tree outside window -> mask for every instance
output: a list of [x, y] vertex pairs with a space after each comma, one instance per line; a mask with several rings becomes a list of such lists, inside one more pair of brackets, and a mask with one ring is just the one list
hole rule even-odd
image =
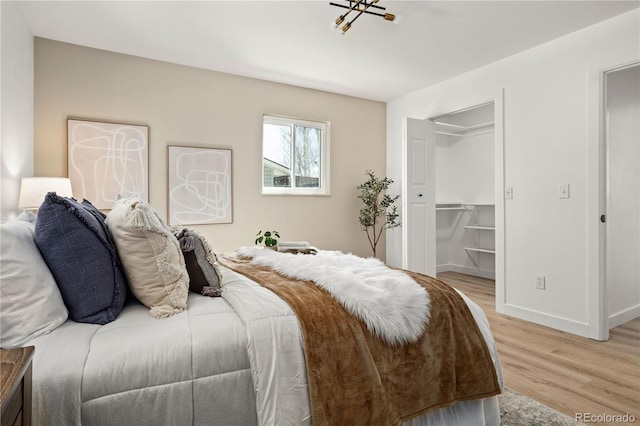
[[263, 127], [263, 193], [274, 194], [328, 195], [328, 146], [327, 123], [284, 118], [269, 116], [265, 116]]

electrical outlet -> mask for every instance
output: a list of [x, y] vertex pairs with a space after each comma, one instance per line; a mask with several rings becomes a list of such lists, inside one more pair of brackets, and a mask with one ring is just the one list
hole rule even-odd
[[536, 285], [536, 289], [545, 290], [546, 286], [546, 280], [544, 275], [536, 275], [535, 278]]

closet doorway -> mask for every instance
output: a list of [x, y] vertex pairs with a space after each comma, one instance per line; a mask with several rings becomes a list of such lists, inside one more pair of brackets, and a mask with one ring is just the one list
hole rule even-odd
[[435, 152], [436, 218], [436, 269], [438, 273], [452, 271], [495, 280], [495, 156], [494, 152], [495, 140], [494, 102], [491, 102], [429, 119], [435, 124], [436, 142]]
[[424, 118], [405, 118], [402, 205], [402, 266], [406, 269], [434, 276], [440, 271], [451, 270], [495, 279], [496, 309], [500, 312], [504, 311], [505, 293], [505, 229], [504, 174], [504, 112], [503, 89], [487, 95], [473, 95], [462, 100], [451, 99], [446, 105], [432, 105], [426, 108]]

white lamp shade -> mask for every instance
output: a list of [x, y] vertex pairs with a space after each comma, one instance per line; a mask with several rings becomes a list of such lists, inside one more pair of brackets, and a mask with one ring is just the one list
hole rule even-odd
[[66, 178], [48, 177], [24, 177], [21, 182], [21, 187], [18, 208], [23, 209], [38, 209], [42, 203], [45, 197], [48, 192], [56, 192], [57, 195], [65, 197], [72, 197], [72, 189], [70, 179]]

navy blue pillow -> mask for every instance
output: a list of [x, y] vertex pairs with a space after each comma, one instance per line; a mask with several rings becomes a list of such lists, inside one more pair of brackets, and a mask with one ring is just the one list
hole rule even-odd
[[105, 324], [114, 320], [122, 310], [126, 298], [127, 288], [126, 278], [104, 220], [105, 216], [89, 202], [85, 200], [80, 204], [74, 199], [57, 196], [54, 192], [48, 193], [38, 211], [35, 230], [35, 241], [57, 284], [69, 313], [69, 318], [77, 322], [100, 324]]

